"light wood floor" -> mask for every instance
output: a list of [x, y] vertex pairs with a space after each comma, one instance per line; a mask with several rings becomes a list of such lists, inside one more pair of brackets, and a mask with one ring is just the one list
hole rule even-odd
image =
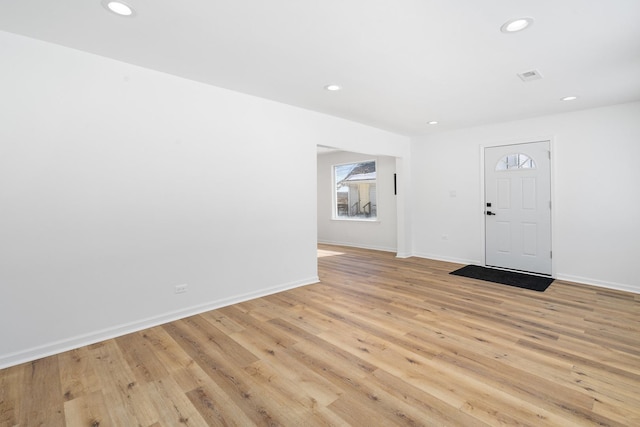
[[0, 426], [143, 426], [266, 425], [303, 426], [328, 425], [383, 426], [399, 425], [470, 426], [491, 425], [640, 426], [640, 295], [557, 281], [542, 293], [448, 275], [458, 265], [420, 259], [395, 259], [394, 254], [324, 245], [319, 250], [320, 283], [239, 304], [0, 371]]

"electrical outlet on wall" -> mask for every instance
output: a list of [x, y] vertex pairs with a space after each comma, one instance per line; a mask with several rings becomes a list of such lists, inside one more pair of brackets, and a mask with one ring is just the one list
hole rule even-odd
[[175, 285], [175, 292], [176, 294], [183, 293], [187, 292], [187, 289], [188, 285], [186, 284], [178, 284], [180, 285]]

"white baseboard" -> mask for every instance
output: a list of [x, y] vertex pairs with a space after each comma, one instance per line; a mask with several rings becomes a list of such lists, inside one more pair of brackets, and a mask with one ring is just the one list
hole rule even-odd
[[482, 265], [480, 260], [474, 260], [443, 256], [439, 255], [420, 253], [415, 253], [412, 255], [421, 258], [430, 259], [434, 260], [455, 263], [468, 265], [466, 264]]
[[396, 252], [397, 250], [396, 248], [380, 246], [370, 245], [357, 243], [347, 242], [343, 242], [323, 240], [318, 240], [318, 243], [323, 244], [351, 247], [363, 249], [368, 249], [389, 252]]
[[319, 282], [319, 278], [315, 276], [307, 279], [288, 283], [252, 292], [222, 299], [155, 316], [81, 335], [72, 337], [4, 355], [0, 355], [0, 370], [5, 368], [67, 351], [149, 328], [208, 311], [249, 300], [273, 294], [287, 290]]
[[557, 274], [555, 278], [558, 280], [560, 280], [572, 282], [610, 289], [635, 293], [640, 293], [640, 287], [631, 285], [605, 281], [594, 279], [571, 275]]

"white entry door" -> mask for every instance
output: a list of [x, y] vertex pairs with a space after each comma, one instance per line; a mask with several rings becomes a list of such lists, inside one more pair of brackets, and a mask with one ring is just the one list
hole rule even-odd
[[485, 148], [485, 262], [487, 266], [551, 275], [551, 215], [550, 146], [549, 141]]

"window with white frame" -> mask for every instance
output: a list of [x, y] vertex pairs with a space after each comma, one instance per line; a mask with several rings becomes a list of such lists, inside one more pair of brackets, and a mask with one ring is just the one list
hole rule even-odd
[[365, 161], [363, 162], [335, 165], [333, 167], [333, 173], [335, 193], [334, 196], [334, 218], [339, 219], [357, 219], [372, 220], [377, 218], [376, 175], [376, 161]]

